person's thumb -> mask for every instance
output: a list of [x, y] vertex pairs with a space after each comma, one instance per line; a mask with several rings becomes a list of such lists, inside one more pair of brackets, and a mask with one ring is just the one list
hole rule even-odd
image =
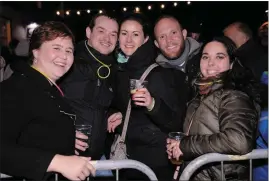
[[80, 158], [86, 161], [90, 161], [91, 159], [91, 157], [83, 157], [81, 156]]

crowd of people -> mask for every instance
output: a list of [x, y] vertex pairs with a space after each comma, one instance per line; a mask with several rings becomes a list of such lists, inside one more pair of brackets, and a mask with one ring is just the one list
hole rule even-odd
[[[210, 41], [201, 43], [194, 39], [198, 37], [193, 31], [191, 35], [174, 16], [163, 15], [154, 23], [154, 37], [151, 37], [151, 24], [143, 14], [135, 13], [126, 15], [120, 21], [108, 13], [95, 15], [86, 29], [86, 39], [75, 45], [75, 39], [69, 28], [61, 22], [48, 21], [35, 28], [29, 42], [29, 52], [26, 60], [14, 55], [10, 64], [11, 73], [1, 79], [1, 126], [0, 130], [1, 148], [1, 173], [11, 175], [13, 179], [54, 180], [54, 173], [59, 173], [59, 179], [83, 180], [92, 175], [99, 174], [89, 160], [109, 159], [110, 148], [116, 135], [122, 132], [126, 110], [131, 99], [131, 112], [125, 141], [128, 158], [142, 162], [151, 168], [159, 180], [172, 180], [177, 166], [169, 159], [184, 160], [179, 173], [195, 158], [207, 153], [215, 153], [241, 155], [251, 152], [254, 148], [267, 148], [268, 120], [268, 94], [268, 23], [260, 26], [257, 41], [248, 25], [241, 22], [235, 22], [224, 28], [222, 37], [215, 37]], [[224, 164], [225, 179], [240, 180], [247, 179], [248, 163], [238, 162]], [[192, 176], [192, 180], [221, 180], [220, 164], [206, 165]], [[138, 88], [134, 94], [130, 94], [130, 80], [138, 80], [148, 67], [155, 63], [159, 65], [148, 74], [146, 87]], [[147, 180], [145, 175], [132, 169], [123, 169], [121, 175], [123, 180]], [[257, 162], [253, 176], [257, 180], [268, 180], [268, 173], [265, 169], [268, 164]], [[92, 126], [90, 138], [75, 129], [77, 124], [87, 124]], [[169, 132], [182, 132], [186, 135], [179, 141], [168, 138]], [[1, 57], [1, 68], [6, 69], [5, 58]]]

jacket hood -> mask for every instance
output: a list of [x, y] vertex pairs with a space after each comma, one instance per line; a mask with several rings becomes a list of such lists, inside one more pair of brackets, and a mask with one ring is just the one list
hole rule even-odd
[[156, 60], [157, 63], [166, 68], [175, 68], [181, 70], [185, 72], [185, 68], [186, 62], [194, 56], [199, 53], [201, 45], [201, 44], [194, 39], [189, 37], [187, 37], [185, 41], [185, 48], [181, 55], [178, 58], [174, 59], [169, 59], [162, 54], [159, 54]]

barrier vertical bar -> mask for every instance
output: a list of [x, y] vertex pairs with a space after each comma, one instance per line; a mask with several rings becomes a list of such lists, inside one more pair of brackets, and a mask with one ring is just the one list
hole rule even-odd
[[119, 169], [116, 169], [116, 181], [119, 181]]
[[250, 164], [250, 176], [249, 180], [252, 181], [252, 159], [249, 160]]
[[225, 162], [221, 161], [221, 180], [224, 180], [224, 163]]

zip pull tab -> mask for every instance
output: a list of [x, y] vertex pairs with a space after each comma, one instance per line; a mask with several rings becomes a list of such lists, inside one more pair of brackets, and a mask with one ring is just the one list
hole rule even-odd
[[100, 87], [101, 85], [101, 83], [100, 79], [97, 79], [97, 86]]
[[68, 116], [73, 120], [73, 124], [75, 125], [76, 121], [76, 115], [74, 114], [68, 113], [64, 111], [60, 110], [60, 112]]

